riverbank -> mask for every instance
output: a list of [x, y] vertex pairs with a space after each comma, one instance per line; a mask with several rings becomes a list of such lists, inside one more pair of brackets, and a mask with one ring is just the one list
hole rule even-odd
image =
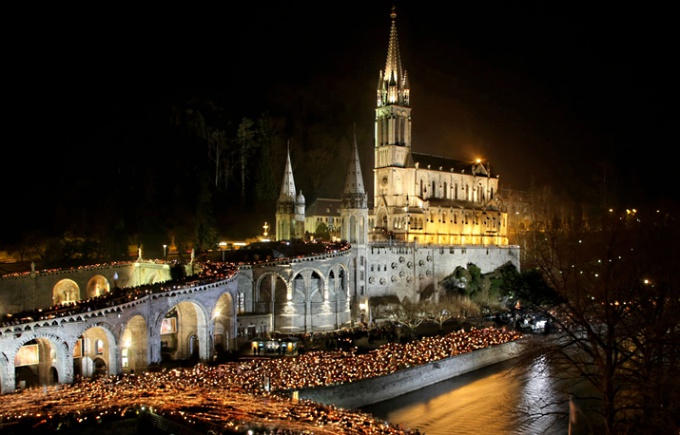
[[438, 360], [425, 364], [405, 368], [396, 372], [378, 377], [358, 380], [354, 382], [290, 391], [289, 395], [300, 400], [308, 400], [323, 404], [336, 406], [349, 409], [356, 409], [394, 398], [420, 389], [439, 382], [515, 358], [521, 353], [521, 344], [517, 341], [513, 341]]

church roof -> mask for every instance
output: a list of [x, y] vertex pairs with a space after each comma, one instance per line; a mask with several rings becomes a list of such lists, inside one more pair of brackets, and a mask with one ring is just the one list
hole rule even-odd
[[417, 164], [419, 168], [426, 169], [449, 172], [472, 174], [483, 176], [491, 176], [487, 167], [480, 163], [467, 161], [463, 161], [452, 159], [445, 157], [421, 153], [411, 152], [406, 163], [406, 167], [414, 168]]
[[342, 203], [339, 199], [318, 198], [306, 209], [305, 216], [309, 217], [312, 216], [324, 216], [335, 217], [340, 216], [340, 207]]

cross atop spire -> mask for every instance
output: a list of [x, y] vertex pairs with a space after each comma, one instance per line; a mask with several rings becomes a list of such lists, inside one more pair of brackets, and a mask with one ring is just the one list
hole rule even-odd
[[410, 87], [407, 73], [402, 67], [398, 42], [396, 23], [396, 6], [393, 6], [390, 15], [392, 22], [390, 32], [388, 50], [385, 69], [380, 71], [377, 92], [378, 101], [377, 102], [378, 107], [395, 104], [403, 106], [409, 106], [410, 94]]

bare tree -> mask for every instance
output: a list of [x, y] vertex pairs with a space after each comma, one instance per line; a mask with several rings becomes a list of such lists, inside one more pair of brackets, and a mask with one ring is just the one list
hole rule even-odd
[[388, 319], [402, 326], [406, 327], [407, 331], [408, 337], [413, 337], [415, 334], [415, 329], [423, 323], [428, 318], [427, 311], [427, 302], [412, 302], [407, 298], [401, 301], [401, 304], [393, 304], [389, 306], [387, 315]]
[[[608, 434], [631, 433], [677, 433], [680, 428], [680, 383], [676, 374], [680, 360], [680, 290], [675, 249], [680, 241], [676, 214], [649, 213], [645, 215], [635, 210], [619, 215], [612, 213], [598, 228], [587, 228], [580, 223], [552, 225], [528, 246], [529, 267], [536, 268], [558, 296], [558, 303], [548, 305], [525, 287], [519, 294], [529, 309], [540, 311], [559, 332], [532, 338], [527, 358], [544, 358], [554, 367], [559, 367], [553, 379], [565, 388], [564, 398], [574, 394], [588, 411], [589, 425], [600, 433]], [[529, 418], [539, 418], [544, 415], [533, 415]]]
[[456, 295], [442, 295], [438, 302], [428, 301], [424, 307], [427, 319], [428, 320], [437, 324], [440, 332], [444, 329], [444, 324], [448, 321], [452, 319], [465, 317], [466, 314], [464, 309], [462, 309], [461, 299], [466, 298], [469, 302], [469, 298]]

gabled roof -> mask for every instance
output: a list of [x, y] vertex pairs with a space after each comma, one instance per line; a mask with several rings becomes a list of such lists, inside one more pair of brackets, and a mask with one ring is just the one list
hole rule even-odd
[[406, 163], [406, 167], [415, 167], [417, 164], [419, 168], [441, 171], [458, 173], [473, 174], [483, 176], [490, 176], [490, 173], [483, 164], [475, 162], [457, 160], [444, 157], [421, 153], [411, 152]]
[[340, 208], [342, 201], [338, 199], [318, 198], [305, 210], [305, 216], [309, 217], [314, 216], [325, 216], [340, 217]]

